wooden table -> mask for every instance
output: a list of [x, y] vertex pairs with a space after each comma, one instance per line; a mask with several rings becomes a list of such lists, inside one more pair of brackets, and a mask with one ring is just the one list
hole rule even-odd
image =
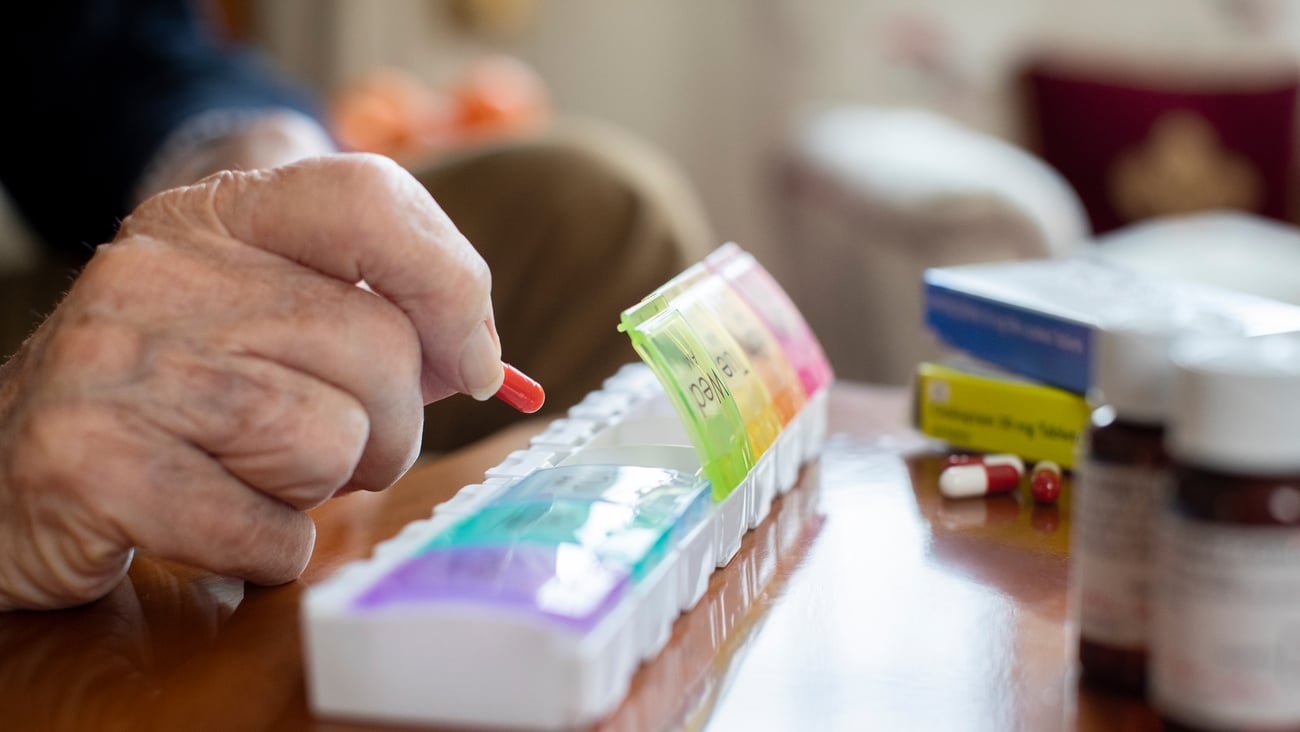
[[[1158, 730], [1158, 721], [1146, 706], [1078, 686], [1067, 619], [1068, 484], [1059, 507], [1041, 507], [1010, 497], [946, 502], [935, 489], [943, 454], [906, 427], [907, 396], [900, 390], [839, 384], [832, 398], [831, 437], [821, 462], [805, 470], [798, 488], [778, 503], [767, 523], [748, 534], [738, 557], [714, 575], [702, 604], [678, 621], [666, 651], [639, 672], [627, 701], [599, 729], [926, 730]], [[99, 603], [67, 612], [0, 614], [0, 729], [351, 730], [376, 728], [312, 717], [305, 700], [298, 608], [302, 589], [323, 579], [470, 483], [541, 427], [536, 420], [416, 469], [386, 493], [350, 495], [315, 510], [319, 531], [315, 555], [300, 582], [261, 589], [139, 555], [126, 582]]]

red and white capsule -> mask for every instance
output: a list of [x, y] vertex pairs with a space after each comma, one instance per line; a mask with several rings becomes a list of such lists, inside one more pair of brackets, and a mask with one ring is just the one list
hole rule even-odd
[[1034, 465], [1030, 479], [1030, 491], [1035, 501], [1045, 504], [1055, 503], [1061, 494], [1061, 467], [1052, 461], [1040, 461]]
[[1014, 467], [1019, 475], [1023, 476], [1025, 469], [1025, 464], [1019, 456], [1012, 454], [954, 454], [949, 456], [946, 461], [946, 466], [950, 467], [960, 465], [980, 464], [985, 465], [1008, 465]]
[[1022, 475], [1013, 465], [971, 463], [951, 466], [943, 470], [939, 478], [939, 489], [941, 494], [948, 498], [963, 498], [1007, 493], [1017, 489]]

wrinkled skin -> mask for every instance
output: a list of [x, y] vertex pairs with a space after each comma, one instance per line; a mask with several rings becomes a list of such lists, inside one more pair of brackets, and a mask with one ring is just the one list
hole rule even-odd
[[315, 527], [304, 511], [343, 491], [385, 489], [410, 467], [419, 452], [423, 404], [459, 391], [486, 400], [502, 382], [487, 266], [422, 187], [396, 164], [375, 156], [338, 154], [269, 170], [223, 174], [151, 197], [124, 221], [115, 240], [99, 249], [59, 307], [0, 371], [0, 609], [66, 607], [102, 597], [121, 580], [136, 546], [172, 560], [268, 585], [298, 577], [312, 550]]

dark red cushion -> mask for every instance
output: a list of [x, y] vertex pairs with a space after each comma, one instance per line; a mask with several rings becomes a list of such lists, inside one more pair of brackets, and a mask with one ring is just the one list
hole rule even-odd
[[1112, 62], [1103, 64], [1040, 58], [1027, 63], [1023, 76], [1029, 145], [1071, 183], [1083, 201], [1096, 234], [1145, 218], [1219, 208], [1247, 211], [1286, 221], [1291, 213], [1292, 171], [1298, 77], [1295, 67], [1287, 64], [1254, 71], [1197, 73], [1190, 70], [1156, 73]]

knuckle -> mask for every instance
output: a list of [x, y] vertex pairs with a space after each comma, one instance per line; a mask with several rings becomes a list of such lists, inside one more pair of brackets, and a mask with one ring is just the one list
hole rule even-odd
[[[250, 176], [250, 172], [224, 169], [209, 175], [201, 180], [196, 186], [213, 188], [226, 186], [237, 185]], [[175, 190], [181, 191], [188, 190], [183, 188]]]
[[405, 373], [407, 377], [418, 376], [421, 350], [419, 335], [414, 324], [399, 307], [387, 300], [353, 287], [352, 301], [357, 309], [355, 321], [360, 327], [357, 341], [368, 343], [363, 357], [369, 359], [376, 353], [386, 354], [385, 361], [391, 364], [405, 364], [414, 369]]
[[388, 157], [371, 153], [354, 153], [333, 157], [332, 162], [341, 168], [344, 173], [363, 189], [371, 189], [381, 191], [390, 191], [396, 188], [404, 188], [409, 174], [398, 164]]
[[[167, 283], [174, 287], [188, 267], [188, 260], [178, 256], [178, 252], [160, 238], [133, 233], [130, 237], [120, 237], [111, 244], [100, 246], [73, 287], [70, 298], [84, 305], [83, 310], [90, 314], [103, 314], [121, 310], [129, 305], [152, 308], [158, 316], [163, 308], [158, 302], [170, 302], [168, 288], [154, 286], [159, 283]], [[132, 287], [125, 287], [122, 283], [134, 283]]]
[[479, 254], [471, 249], [471, 255], [466, 257], [464, 264], [465, 270], [465, 279], [473, 294], [476, 298], [485, 299], [490, 296], [492, 278], [489, 266]]
[[485, 315], [491, 300], [492, 277], [486, 261], [470, 246], [466, 245], [457, 251], [448, 252], [447, 270], [440, 279], [440, 288], [446, 301], [457, 303], [459, 309], [447, 311], [446, 317], [463, 320], [466, 328], [476, 327]]
[[222, 232], [226, 230], [220, 210], [220, 203], [223, 197], [239, 197], [249, 186], [265, 177], [265, 171], [258, 170], [248, 171], [223, 170], [212, 174], [193, 184], [160, 192], [143, 201], [122, 221], [114, 242], [140, 235], [150, 235], [161, 231], [174, 233], [178, 227], [191, 233], [196, 223], [203, 230]]
[[224, 572], [246, 577], [257, 576], [257, 563], [267, 556], [273, 556], [278, 549], [276, 545], [277, 534], [281, 533], [281, 521], [267, 511], [258, 510], [228, 513], [213, 518], [216, 523], [216, 535], [220, 537], [221, 551], [229, 564], [221, 568]]
[[370, 431], [369, 419], [359, 404], [341, 411], [331, 421], [330, 434], [322, 436], [321, 442], [325, 449], [316, 450], [309, 468], [313, 474], [311, 482], [317, 489], [309, 491], [308, 500], [318, 503], [331, 495], [348, 482], [354, 473], [368, 442]]
[[359, 403], [333, 410], [326, 418], [305, 427], [293, 443], [283, 446], [284, 451], [296, 454], [292, 464], [300, 466], [295, 486], [285, 492], [285, 498], [300, 509], [309, 508], [325, 501], [350, 480], [366, 448], [370, 433], [369, 418]]
[[181, 194], [176, 190], [169, 190], [154, 195], [139, 204], [123, 219], [118, 228], [114, 241], [121, 241], [138, 235], [150, 229], [153, 222], [160, 219], [164, 220], [172, 214], [176, 207], [176, 200]]
[[237, 558], [234, 573], [261, 583], [274, 583], [288, 581], [299, 575], [309, 558], [314, 541], [314, 524], [306, 514], [277, 505], [264, 504], [263, 509], [225, 517], [225, 550], [230, 557]]
[[391, 202], [402, 200], [411, 194], [414, 180], [404, 168], [388, 157], [371, 153], [348, 153], [323, 159], [321, 172], [337, 181], [351, 191], [358, 201]]
[[129, 275], [136, 271], [140, 248], [129, 244], [141, 238], [136, 234], [122, 234], [130, 219], [123, 222], [117, 238], [113, 244], [99, 246], [76, 284], [83, 287], [86, 282], [92, 282], [99, 286], [101, 282], [110, 285], [119, 281], [120, 276]]
[[206, 182], [195, 186], [165, 190], [150, 197], [135, 207], [121, 222], [114, 240], [120, 241], [153, 231], [161, 224], [174, 222], [185, 217], [181, 214], [189, 208], [194, 190], [199, 185], [207, 186]]
[[273, 550], [273, 543], [278, 532], [278, 523], [268, 511], [247, 511], [226, 515], [218, 520], [226, 522], [227, 546], [234, 556], [254, 556]]
[[143, 254], [145, 247], [132, 245], [141, 238], [133, 235], [129, 238], [119, 237], [115, 243], [98, 247], [84, 271], [77, 280], [74, 289], [74, 293], [91, 290], [100, 295], [110, 295], [122, 282], [139, 277], [141, 268], [150, 266]]

